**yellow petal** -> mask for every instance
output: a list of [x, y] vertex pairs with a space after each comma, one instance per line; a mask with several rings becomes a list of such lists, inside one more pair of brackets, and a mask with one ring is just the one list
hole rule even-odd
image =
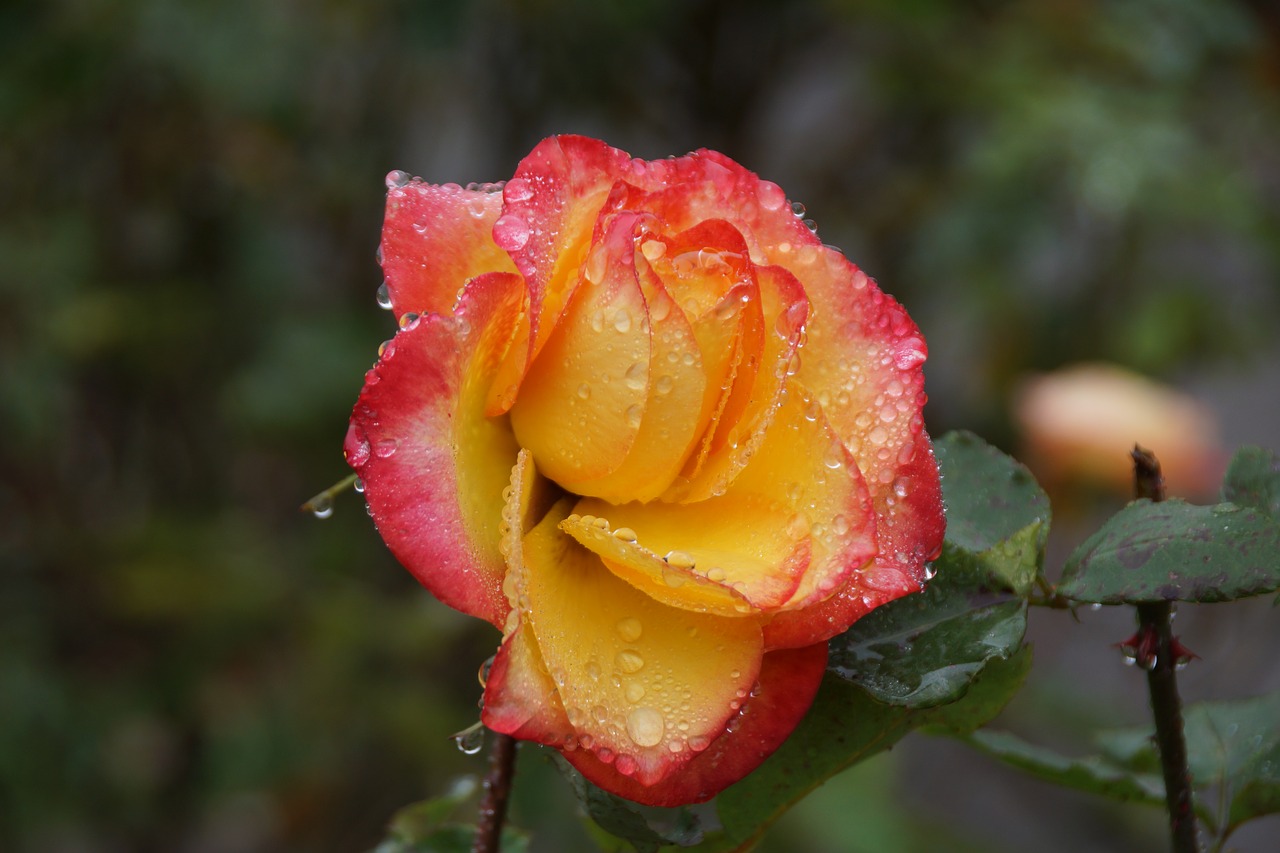
[[808, 544], [800, 537], [792, 538], [786, 525], [791, 514], [783, 502], [763, 495], [745, 493], [688, 505], [662, 503], [610, 505], [596, 499], [584, 499], [574, 508], [577, 518], [607, 519], [604, 530], [594, 524], [573, 523], [574, 515], [563, 525], [580, 543], [600, 555], [616, 574], [660, 601], [686, 609], [736, 615], [779, 607], [792, 596], [809, 561]]
[[[755, 610], [743, 595], [725, 582], [728, 573], [717, 565], [708, 572], [710, 565], [705, 558], [700, 571], [695, 556], [687, 552], [669, 548], [657, 551], [651, 549], [651, 540], [638, 541], [636, 531], [621, 525], [613, 526], [607, 518], [575, 512], [560, 523], [562, 529], [585, 547], [599, 556], [613, 573], [660, 602], [684, 609], [727, 616], [751, 615]], [[578, 510], [585, 504], [602, 511], [623, 510], [592, 498], [579, 503]]]
[[[639, 432], [650, 382], [650, 330], [644, 298], [633, 266], [610, 265], [599, 285], [584, 281], [574, 292], [554, 332], [530, 367], [509, 416], [519, 443], [531, 451], [540, 471], [570, 492], [586, 493], [589, 481], [608, 475], [621, 467]], [[619, 227], [606, 238], [631, 244], [630, 231]]]
[[609, 572], [594, 555], [561, 531], [559, 525], [569, 514], [572, 499], [564, 499], [524, 539], [524, 573], [519, 594], [528, 597], [528, 609], [521, 616], [532, 629], [581, 748], [588, 749], [623, 773], [649, 785], [661, 780], [710, 744], [740, 707], [759, 675], [763, 642], [755, 620], [727, 618], [665, 606]]
[[[660, 495], [676, 478], [692, 450], [703, 423], [704, 393], [707, 384], [699, 342], [688, 320], [656, 277], [642, 275], [640, 279], [652, 330], [652, 353], [648, 376], [647, 396], [639, 430], [630, 452], [619, 468], [603, 477], [580, 484], [579, 492], [594, 495], [616, 503], [634, 500], [647, 501]], [[623, 382], [639, 384], [642, 377], [635, 371], [624, 376]]]

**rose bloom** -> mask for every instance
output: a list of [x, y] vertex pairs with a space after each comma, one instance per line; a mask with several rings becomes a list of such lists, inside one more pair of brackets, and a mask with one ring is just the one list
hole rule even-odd
[[598, 786], [643, 804], [674, 805], [705, 800], [751, 771], [780, 745], [806, 712], [824, 675], [828, 639], [877, 606], [922, 588], [926, 562], [938, 554], [944, 529], [938, 469], [922, 423], [924, 339], [905, 311], [837, 251], [822, 245], [777, 187], [713, 151], [650, 163], [588, 138], [565, 136], [541, 142], [504, 185], [434, 186], [391, 172], [381, 250], [388, 297], [401, 327], [367, 375], [345, 442], [345, 457], [362, 479], [371, 515], [392, 553], [442, 602], [500, 627], [503, 637], [485, 685], [482, 720], [490, 729], [551, 746]]

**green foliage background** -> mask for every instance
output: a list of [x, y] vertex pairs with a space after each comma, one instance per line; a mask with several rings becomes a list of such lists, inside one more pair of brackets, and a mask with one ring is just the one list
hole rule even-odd
[[[1276, 398], [1280, 284], [1280, 17], [1262, 1], [952, 2], [937, 0], [695, 0], [442, 0], [418, 3], [15, 0], [0, 7], [0, 842], [2, 850], [358, 850], [374, 845], [392, 811], [480, 768], [444, 737], [475, 720], [475, 668], [497, 642], [492, 630], [434, 604], [393, 561], [350, 496], [324, 524], [298, 514], [297, 504], [345, 474], [339, 447], [362, 374], [391, 323], [373, 304], [384, 173], [399, 167], [436, 182], [502, 179], [543, 135], [588, 132], [646, 158], [716, 147], [784, 186], [843, 249], [910, 307], [931, 342], [929, 428], [966, 426], [1008, 445], [1007, 395], [1020, 372], [1101, 357], [1174, 378], [1207, 371], [1258, 378], [1228, 437], [1280, 446]], [[911, 793], [940, 788], [909, 773], [967, 774], [944, 747], [931, 765], [882, 756], [822, 789], [779, 826], [765, 850], [1018, 849], [1018, 832], [952, 824]], [[515, 820], [536, 829], [534, 851], [586, 846], [554, 769], [527, 751]], [[1161, 844], [1159, 826], [1055, 801], [1040, 822], [1082, 817], [1034, 843], [1121, 850]], [[1065, 662], [1057, 707], [1057, 721], [1104, 716], [1089, 677]], [[960, 798], [952, 811], [983, 811]]]

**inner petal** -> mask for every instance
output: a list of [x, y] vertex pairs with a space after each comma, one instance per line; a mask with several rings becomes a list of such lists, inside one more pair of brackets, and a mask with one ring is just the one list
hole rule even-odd
[[[630, 452], [639, 433], [650, 386], [651, 332], [647, 306], [632, 263], [607, 265], [598, 284], [585, 279], [575, 291], [558, 325], [526, 374], [510, 419], [519, 444], [531, 450], [541, 472], [573, 493], [591, 493], [589, 482], [617, 471]], [[619, 216], [604, 239], [631, 248], [632, 223]], [[621, 247], [613, 246], [614, 254], [621, 254]]]
[[645, 785], [657, 783], [710, 745], [746, 699], [759, 674], [762, 651], [761, 631], [756, 620], [697, 613], [664, 605], [607, 571], [598, 557], [561, 531], [559, 524], [570, 514], [571, 499], [564, 499], [524, 539], [525, 575], [522, 594], [528, 597], [528, 610], [521, 614], [533, 630], [580, 746]]

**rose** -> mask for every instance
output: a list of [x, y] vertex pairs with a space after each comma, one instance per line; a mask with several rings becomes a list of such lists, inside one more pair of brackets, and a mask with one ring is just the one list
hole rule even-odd
[[794, 214], [781, 189], [713, 151], [647, 163], [589, 138], [559, 137], [541, 142], [504, 186], [434, 186], [391, 173], [381, 251], [388, 295], [401, 327], [367, 375], [344, 445], [380, 532], [395, 555], [440, 601], [501, 627], [504, 635], [486, 682], [482, 720], [492, 729], [555, 747], [592, 782], [641, 803], [671, 805], [704, 800], [751, 771], [784, 740], [809, 707], [825, 669], [827, 641], [871, 609], [920, 588], [943, 532], [938, 470], [922, 423], [924, 340], [902, 308]]

